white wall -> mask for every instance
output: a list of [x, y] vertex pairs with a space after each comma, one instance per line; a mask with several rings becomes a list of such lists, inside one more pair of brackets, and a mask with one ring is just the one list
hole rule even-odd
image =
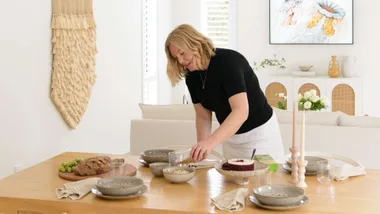
[[31, 1], [12, 0], [5, 3], [0, 8], [1, 31], [0, 36], [0, 101], [0, 178], [12, 174], [14, 165], [21, 164], [26, 167], [51, 157], [66, 150], [77, 151], [113, 153], [124, 153], [129, 151], [129, 141], [130, 119], [142, 117], [137, 105], [141, 100], [141, 2], [136, 0], [114, 0], [110, 1], [94, 0], [94, 14], [98, 26], [97, 33], [97, 40], [98, 50], [96, 72], [97, 78], [87, 111], [76, 130], [70, 130], [64, 122], [49, 97], [52, 58], [51, 53], [51, 0]]
[[[201, 4], [201, 0], [172, 0], [172, 22], [173, 30], [177, 26], [183, 24], [189, 24], [201, 32], [201, 10], [200, 12]], [[185, 82], [181, 81], [175, 88], [173, 88], [171, 96], [172, 96], [172, 104], [182, 104], [183, 95], [187, 92], [187, 88]]]
[[367, 0], [355, 1], [354, 7], [355, 11], [354, 18], [355, 41], [354, 45], [339, 46], [335, 45], [317, 45], [313, 46], [303, 45], [269, 45], [269, 5], [268, 1], [237, 0], [237, 50], [247, 57], [250, 62], [259, 61], [274, 54], [283, 57], [287, 60], [289, 69], [297, 69], [297, 65], [308, 63], [315, 65], [315, 70], [322, 74], [327, 74], [327, 70], [329, 59], [331, 55], [353, 55], [357, 57], [356, 69], [363, 78], [363, 114], [369, 114], [373, 116], [380, 116], [380, 111], [378, 107], [380, 104], [380, 99], [374, 99], [374, 97], [379, 97], [377, 93], [380, 91], [380, 86], [377, 82], [380, 77], [376, 63], [378, 59], [375, 50], [380, 49], [380, 28], [374, 27], [373, 23], [380, 19], [380, 16], [375, 9], [380, 7], [380, 2]]

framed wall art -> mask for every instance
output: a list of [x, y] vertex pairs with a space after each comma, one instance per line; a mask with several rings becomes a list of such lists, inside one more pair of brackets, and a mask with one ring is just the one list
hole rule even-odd
[[353, 0], [270, 0], [269, 3], [270, 24], [269, 41], [270, 44], [327, 44], [348, 45], [354, 43], [354, 4]]

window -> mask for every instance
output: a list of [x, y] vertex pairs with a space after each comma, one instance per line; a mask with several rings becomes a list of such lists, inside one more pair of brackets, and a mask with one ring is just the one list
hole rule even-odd
[[236, 0], [202, 0], [202, 32], [211, 39], [216, 47], [235, 49], [236, 43], [236, 27], [235, 19], [236, 15]]
[[157, 29], [157, 0], [143, 0], [142, 3], [143, 16], [142, 25], [142, 33], [143, 37], [142, 42], [143, 53], [142, 62], [143, 66], [142, 83], [142, 100], [144, 104], [157, 104], [158, 100], [158, 80], [157, 45], [158, 32]]

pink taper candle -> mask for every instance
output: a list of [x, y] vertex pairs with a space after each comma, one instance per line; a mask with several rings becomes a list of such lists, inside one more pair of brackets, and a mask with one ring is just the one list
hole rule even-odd
[[300, 157], [301, 161], [304, 161], [304, 157], [305, 141], [305, 111], [303, 111], [302, 124], [301, 139]]
[[292, 135], [292, 148], [295, 148], [296, 146], [296, 141], [295, 136], [296, 136], [295, 132], [296, 126], [296, 103], [298, 102], [294, 101], [293, 108], [293, 128], [292, 132], [293, 130]]

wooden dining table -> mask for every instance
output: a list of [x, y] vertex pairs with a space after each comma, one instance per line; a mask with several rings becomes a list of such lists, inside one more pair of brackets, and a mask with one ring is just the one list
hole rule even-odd
[[[115, 155], [66, 152], [0, 180], [0, 214], [77, 214], [94, 213], [99, 214], [104, 213], [111, 214], [126, 213], [131, 214], [170, 213], [228, 213], [220, 210], [211, 202], [211, 198], [241, 187], [248, 188], [250, 195], [255, 184], [252, 178], [247, 186], [240, 186], [234, 183], [232, 179], [220, 174], [213, 168], [197, 169], [195, 177], [186, 183], [178, 184], [172, 184], [162, 177], [154, 177], [149, 168], [140, 164], [137, 160], [138, 156], [126, 155]], [[71, 181], [64, 180], [58, 176], [58, 169], [62, 162], [70, 161], [76, 158], [87, 158], [100, 155], [106, 155], [112, 158], [125, 158], [126, 162], [137, 167], [137, 172], [135, 176], [141, 178], [148, 188], [147, 192], [139, 197], [123, 200], [104, 200], [91, 193], [78, 200], [71, 200], [70, 198], [58, 199], [56, 195], [56, 189]], [[352, 177], [342, 181], [335, 181], [328, 184], [322, 184], [318, 182], [316, 176], [306, 176], [306, 182], [308, 186], [305, 190], [305, 194], [309, 199], [308, 204], [290, 211], [294, 213], [325, 214], [380, 214], [380, 169], [366, 169], [367, 174], [363, 176]], [[280, 167], [271, 177], [271, 184], [288, 184], [292, 176]], [[274, 211], [261, 208], [251, 203], [247, 197], [245, 201], [245, 208], [237, 213], [273, 213]]]

